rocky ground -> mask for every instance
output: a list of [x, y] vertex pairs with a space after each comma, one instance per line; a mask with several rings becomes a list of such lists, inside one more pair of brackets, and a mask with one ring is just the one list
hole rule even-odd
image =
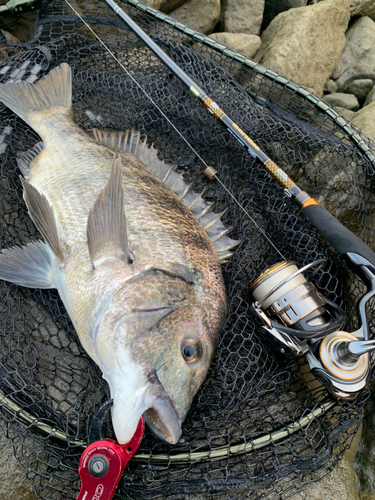
[[[252, 58], [308, 88], [338, 110], [342, 115], [362, 129], [366, 135], [375, 141], [375, 0], [165, 0], [142, 0], [147, 4], [164, 12], [247, 56]], [[322, 480], [294, 496], [292, 500], [375, 500], [375, 437], [373, 432], [375, 421], [375, 396], [368, 402], [362, 431], [358, 435], [340, 464]], [[23, 484], [24, 472], [13, 459], [12, 448], [0, 438], [0, 446], [4, 459], [0, 461], [0, 498], [34, 500], [30, 486]], [[36, 12], [31, 12], [16, 18], [12, 15], [0, 16], [0, 27], [11, 42], [25, 42], [31, 35], [35, 26]], [[0, 59], [7, 54], [0, 46]], [[1, 5], [7, 0], [0, 0]]]

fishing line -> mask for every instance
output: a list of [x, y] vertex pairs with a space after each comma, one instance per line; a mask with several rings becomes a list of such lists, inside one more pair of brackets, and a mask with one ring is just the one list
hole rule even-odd
[[[70, 7], [77, 16], [92, 33], [101, 44], [115, 60], [130, 78], [156, 108], [159, 112], [167, 121], [207, 169], [212, 170], [189, 142], [157, 104], [130, 73], [126, 68], [106, 44], [101, 39], [91, 27], [68, 1], [69, 0], [64, 0], [66, 4]], [[282, 258], [285, 262], [286, 259], [281, 252], [263, 230], [251, 216], [249, 213], [241, 204], [232, 193], [217, 176], [215, 173], [213, 175], [227, 193], [246, 215]]]

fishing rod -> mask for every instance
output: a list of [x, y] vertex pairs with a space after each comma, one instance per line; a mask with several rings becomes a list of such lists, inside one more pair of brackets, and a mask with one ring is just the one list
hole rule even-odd
[[367, 293], [358, 301], [357, 308], [359, 327], [355, 332], [340, 331], [345, 321], [345, 313], [340, 307], [319, 294], [313, 284], [304, 277], [303, 273], [311, 268], [316, 268], [310, 278], [319, 270], [324, 263], [322, 259], [309, 264], [300, 270], [292, 261], [280, 262], [265, 271], [249, 286], [254, 300], [253, 309], [262, 322], [264, 330], [272, 335], [283, 354], [286, 347], [297, 356], [305, 355], [313, 374], [337, 397], [349, 400], [353, 400], [367, 384], [370, 372], [370, 354], [375, 348], [375, 340], [370, 340], [370, 332], [366, 309], [366, 304], [375, 294], [375, 254], [363, 241], [344, 226], [314, 198], [304, 191], [270, 158], [260, 148], [195, 81], [190, 78], [113, 0], [104, 0], [108, 5], [126, 24], [202, 103], [214, 117], [220, 121], [250, 155], [257, 160], [285, 191], [288, 196], [295, 202], [304, 215], [327, 240], [348, 265], [350, 269], [360, 277], [367, 287]]

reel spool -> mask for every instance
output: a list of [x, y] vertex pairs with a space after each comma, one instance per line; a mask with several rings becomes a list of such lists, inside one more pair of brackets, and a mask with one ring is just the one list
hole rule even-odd
[[[263, 321], [263, 328], [280, 342], [285, 345], [297, 356], [305, 355], [312, 372], [335, 396], [349, 400], [354, 399], [361, 390], [366, 386], [370, 371], [370, 352], [375, 349], [375, 341], [368, 340], [362, 327], [363, 324], [367, 325], [367, 321], [361, 321], [361, 327], [357, 332], [351, 333], [340, 331], [346, 319], [344, 310], [321, 295], [310, 280], [324, 265], [326, 259], [320, 259], [299, 269], [293, 261], [286, 261], [278, 263], [263, 272], [250, 286], [250, 291], [254, 299], [253, 308], [257, 315]], [[360, 320], [364, 304], [374, 291], [361, 299], [362, 303], [359, 309]], [[303, 273], [312, 267], [317, 267], [307, 280]], [[286, 353], [282, 346], [281, 352]]]

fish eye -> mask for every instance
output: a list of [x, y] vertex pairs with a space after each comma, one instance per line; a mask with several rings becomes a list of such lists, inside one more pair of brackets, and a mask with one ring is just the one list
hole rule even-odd
[[183, 343], [181, 349], [182, 355], [184, 359], [187, 363], [195, 363], [201, 358], [203, 349], [201, 343], [197, 339], [193, 338], [186, 338]]

